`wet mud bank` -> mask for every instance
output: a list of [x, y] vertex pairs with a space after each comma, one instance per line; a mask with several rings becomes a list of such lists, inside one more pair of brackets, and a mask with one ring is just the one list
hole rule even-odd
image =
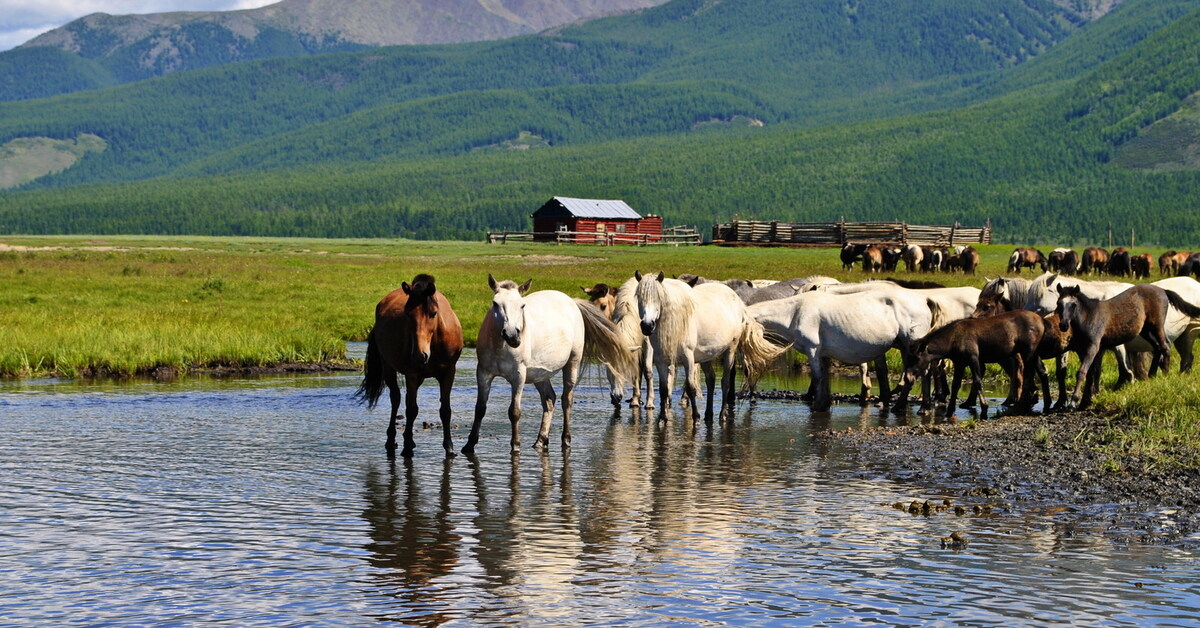
[[1200, 470], [1167, 466], [1129, 453], [1113, 457], [1096, 447], [1097, 439], [1121, 420], [1087, 411], [1039, 416], [1017, 416], [971, 421], [824, 431], [814, 436], [838, 444], [860, 459], [862, 473], [928, 488], [932, 494], [949, 494], [971, 501], [992, 504], [1009, 511], [1036, 510], [1055, 513], [1055, 520], [1067, 530], [1103, 534], [1123, 543], [1165, 543], [1200, 547]]

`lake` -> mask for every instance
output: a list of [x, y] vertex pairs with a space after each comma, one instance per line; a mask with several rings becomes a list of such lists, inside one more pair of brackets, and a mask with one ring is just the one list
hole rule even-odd
[[[436, 386], [423, 388], [414, 459], [389, 460], [383, 448], [386, 408], [368, 411], [351, 400], [360, 376], [346, 374], [224, 379], [192, 377], [170, 382], [0, 381], [0, 625], [172, 626], [359, 626], [382, 622], [421, 626], [732, 625], [830, 626], [1199, 625], [1200, 567], [1193, 549], [1120, 545], [1098, 531], [1065, 529], [1053, 513], [983, 498], [963, 498], [900, 482], [862, 466], [855, 455], [811, 436], [814, 431], [900, 422], [874, 408], [840, 406], [816, 417], [797, 401], [739, 402], [732, 426], [640, 415], [625, 408], [615, 417], [602, 375], [592, 366], [577, 389], [571, 451], [560, 450], [557, 416], [548, 453], [510, 454], [506, 385], [494, 390], [475, 459], [443, 457], [436, 411]], [[473, 353], [467, 350], [454, 389], [454, 440], [465, 443], [474, 401]], [[984, 513], [910, 515], [891, 504], [944, 497], [993, 507]], [[531, 445], [537, 430], [536, 391], [526, 393], [522, 441]], [[938, 540], [957, 530], [970, 540], [964, 549], [943, 548]]]

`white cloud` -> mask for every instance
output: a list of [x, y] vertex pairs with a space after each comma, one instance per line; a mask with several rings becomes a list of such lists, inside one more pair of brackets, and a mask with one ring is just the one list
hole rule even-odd
[[0, 0], [0, 50], [7, 50], [31, 39], [38, 34], [65, 24], [84, 15], [100, 12], [116, 15], [153, 13], [177, 11], [219, 11], [256, 8], [274, 3], [279, 0]]

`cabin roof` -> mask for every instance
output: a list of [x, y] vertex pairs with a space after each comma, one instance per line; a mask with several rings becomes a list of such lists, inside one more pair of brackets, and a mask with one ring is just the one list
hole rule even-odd
[[611, 200], [585, 199], [556, 196], [546, 203], [533, 214], [534, 217], [565, 217], [570, 216], [582, 218], [602, 218], [639, 219], [643, 217], [622, 200]]

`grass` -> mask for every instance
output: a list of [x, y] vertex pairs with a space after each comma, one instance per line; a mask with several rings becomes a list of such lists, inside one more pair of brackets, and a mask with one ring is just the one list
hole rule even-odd
[[1183, 465], [1189, 467], [1200, 467], [1200, 372], [1194, 371], [1184, 374], [1175, 374], [1132, 383], [1116, 391], [1105, 390], [1095, 399], [1098, 411], [1114, 416], [1114, 420], [1103, 434], [1093, 435], [1097, 445], [1112, 461], [1131, 455], [1142, 457], [1151, 466]]
[[[600, 247], [581, 245], [505, 244], [392, 240], [106, 236], [0, 237], [0, 377], [132, 375], [167, 366], [179, 370], [218, 366], [257, 366], [288, 362], [327, 362], [345, 359], [344, 341], [364, 339], [372, 324], [374, 306], [382, 296], [423, 271], [434, 275], [462, 321], [468, 342], [472, 344], [491, 298], [486, 275], [523, 281], [533, 277], [533, 289], [555, 289], [583, 297], [580, 287], [599, 282], [620, 283], [637, 269], [647, 272], [663, 270], [670, 275], [688, 272], [710, 277], [785, 278], [822, 274], [849, 281], [865, 278], [861, 271], [842, 272], [836, 249], [688, 247]], [[978, 276], [944, 275], [929, 278], [952, 285], [982, 285], [984, 277], [1000, 274], [1012, 249], [1010, 245], [981, 246], [982, 262]]]

